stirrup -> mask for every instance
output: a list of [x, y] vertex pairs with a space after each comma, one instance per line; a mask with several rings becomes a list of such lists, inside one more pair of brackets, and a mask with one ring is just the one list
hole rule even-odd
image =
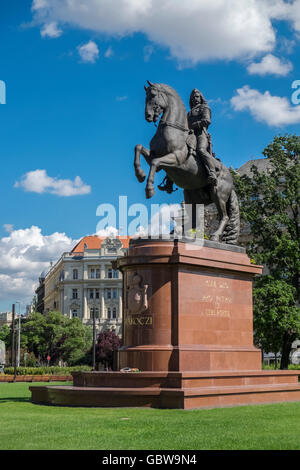
[[173, 187], [173, 183], [174, 182], [170, 181], [166, 176], [160, 185], [158, 185], [158, 187], [161, 191], [165, 191], [170, 194], [178, 189], [177, 187], [174, 191]]

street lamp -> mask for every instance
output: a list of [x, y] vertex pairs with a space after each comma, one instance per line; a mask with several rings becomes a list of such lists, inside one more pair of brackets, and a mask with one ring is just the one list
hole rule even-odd
[[95, 372], [96, 368], [96, 349], [95, 332], [96, 328], [95, 321], [95, 304], [94, 302], [93, 309], [93, 369]]
[[[93, 301], [93, 318], [92, 316], [93, 322], [93, 369], [95, 372], [96, 368], [96, 328], [96, 313], [95, 315], [96, 309], [96, 307], [97, 303], [95, 298]], [[97, 311], [100, 311], [100, 306], [99, 304], [99, 310]], [[98, 316], [98, 321], [99, 319], [99, 314]]]
[[18, 338], [17, 355], [17, 367], [21, 366], [20, 365], [20, 340], [21, 324], [21, 320], [20, 305], [21, 305], [20, 301], [16, 301], [16, 304], [19, 304], [19, 308], [18, 325]]

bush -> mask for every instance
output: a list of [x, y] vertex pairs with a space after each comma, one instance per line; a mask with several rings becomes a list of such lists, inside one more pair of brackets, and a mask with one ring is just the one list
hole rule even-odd
[[[271, 365], [263, 365], [262, 368], [264, 370], [275, 370], [275, 365], [273, 364]], [[296, 365], [290, 364], [288, 367], [289, 370], [300, 370], [300, 364]], [[277, 369], [278, 371], [278, 368]]]
[[[69, 375], [73, 372], [78, 371], [90, 371], [92, 367], [84, 365], [85, 366], [63, 367], [54, 366], [46, 367], [19, 367], [16, 369], [17, 375]], [[4, 373], [8, 375], [14, 375], [14, 367], [4, 367]]]

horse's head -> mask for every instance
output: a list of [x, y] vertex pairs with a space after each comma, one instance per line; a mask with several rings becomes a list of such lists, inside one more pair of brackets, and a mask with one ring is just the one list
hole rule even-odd
[[146, 93], [145, 115], [145, 119], [149, 122], [156, 122], [160, 115], [164, 111], [168, 104], [166, 96], [162, 87], [158, 84], [153, 84], [148, 81], [149, 87], [144, 86]]

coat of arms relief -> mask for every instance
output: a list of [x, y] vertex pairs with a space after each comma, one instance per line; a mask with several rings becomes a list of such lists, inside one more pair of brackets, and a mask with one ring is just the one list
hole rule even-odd
[[128, 274], [127, 282], [126, 301], [126, 308], [128, 313], [132, 314], [136, 314], [144, 312], [148, 307], [148, 296], [147, 298], [148, 285], [143, 283], [143, 277], [136, 272]]

